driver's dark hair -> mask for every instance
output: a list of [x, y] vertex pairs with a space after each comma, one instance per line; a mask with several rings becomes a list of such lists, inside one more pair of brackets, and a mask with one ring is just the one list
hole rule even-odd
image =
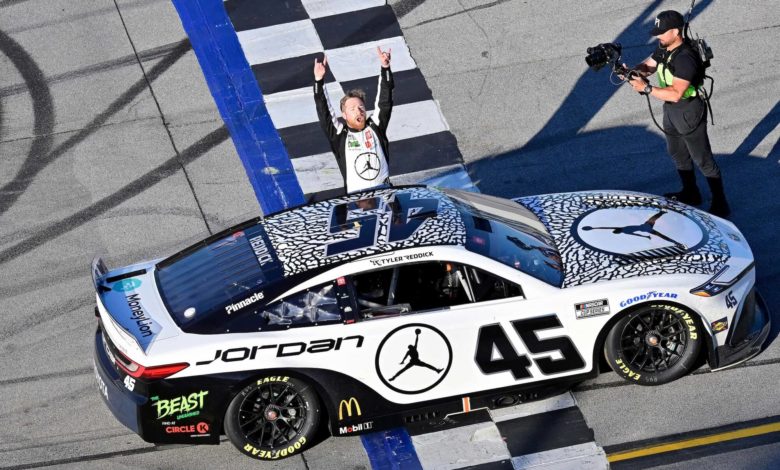
[[347, 91], [345, 95], [341, 98], [340, 103], [340, 108], [343, 112], [346, 101], [350, 98], [359, 98], [365, 105], [366, 97], [366, 93], [361, 89], [354, 89]]

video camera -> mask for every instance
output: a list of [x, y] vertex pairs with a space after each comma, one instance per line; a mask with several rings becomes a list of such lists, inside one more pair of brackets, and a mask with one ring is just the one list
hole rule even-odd
[[596, 71], [611, 63], [613, 72], [619, 75], [625, 76], [629, 80], [633, 78], [636, 72], [627, 68], [620, 62], [622, 51], [622, 46], [618, 43], [603, 43], [596, 46], [587, 48], [587, 55], [585, 59], [587, 64], [592, 70]]

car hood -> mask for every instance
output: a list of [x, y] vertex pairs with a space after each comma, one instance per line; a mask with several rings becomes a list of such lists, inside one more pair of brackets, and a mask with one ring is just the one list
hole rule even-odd
[[752, 254], [736, 228], [731, 223], [686, 205], [665, 198], [642, 193], [607, 191], [591, 191], [523, 197], [513, 199], [532, 211], [543, 223], [551, 235], [560, 254], [564, 272], [563, 287], [638, 276], [668, 274], [714, 274], [736, 256], [740, 264], [752, 262]]

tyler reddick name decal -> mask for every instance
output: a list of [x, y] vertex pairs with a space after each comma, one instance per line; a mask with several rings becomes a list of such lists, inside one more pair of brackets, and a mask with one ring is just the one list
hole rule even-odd
[[274, 261], [267, 246], [261, 234], [249, 240], [250, 244], [257, 259], [261, 266], [261, 267], [268, 263]]
[[373, 260], [369, 260], [372, 265], [379, 267], [392, 264], [398, 263], [404, 261], [409, 261], [426, 258], [433, 257], [433, 251], [429, 251], [427, 252], [410, 254], [401, 256], [394, 256]]

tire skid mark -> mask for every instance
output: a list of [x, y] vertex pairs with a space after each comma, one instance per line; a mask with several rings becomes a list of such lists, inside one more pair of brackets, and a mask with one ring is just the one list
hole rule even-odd
[[88, 375], [94, 373], [92, 367], [83, 367], [85, 368], [74, 369], [32, 376], [1, 380], [0, 381], [0, 387], [22, 383], [66, 377], [71, 377], [79, 375]]
[[49, 224], [34, 235], [0, 252], [0, 265], [13, 260], [64, 234], [72, 231], [82, 226], [96, 217], [121, 204], [132, 197], [142, 192], [181, 170], [181, 167], [196, 160], [210, 150], [228, 139], [230, 134], [223, 125], [183, 151], [177, 156], [172, 157], [158, 166], [112, 194], [81, 210], [59, 221]]
[[4, 341], [20, 333], [29, 331], [31, 328], [88, 306], [94, 301], [94, 297], [90, 296], [86, 298], [78, 297], [67, 301], [56, 309], [55, 314], [50, 307], [34, 312], [30, 315], [19, 319], [15, 321], [6, 321], [3, 329], [0, 333], [0, 341]]
[[[41, 443], [48, 438], [54, 438], [62, 435], [53, 435], [40, 437], [36, 437], [35, 440], [38, 444], [13, 446], [0, 450], [0, 454], [10, 452], [24, 450], [46, 448], [58, 445], [79, 443], [86, 442], [93, 442], [96, 440], [104, 440], [109, 438], [122, 437], [132, 437], [137, 435], [121, 426], [116, 427], [106, 428], [92, 430], [87, 432], [75, 433], [70, 433], [66, 436], [73, 437], [80, 434], [85, 436], [84, 437], [52, 441]], [[25, 441], [9, 442], [5, 440], [4, 444], [18, 444], [29, 443], [32, 439], [29, 438]], [[125, 431], [119, 432], [106, 432], [115, 429], [122, 429]]]
[[[50, 85], [69, 80], [81, 78], [91, 75], [125, 67], [137, 65], [139, 59], [143, 62], [154, 60], [161, 58], [175, 50], [183, 42], [189, 43], [189, 38], [184, 40], [160, 46], [154, 48], [139, 52], [138, 56], [131, 54], [115, 59], [98, 63], [79, 69], [50, 76], [45, 78], [45, 82]], [[21, 83], [0, 88], [0, 98], [14, 95], [24, 93], [28, 91], [28, 85]]]
[[[71, 25], [75, 22], [80, 20], [103, 15], [116, 11], [112, 8], [104, 7], [106, 8], [96, 8], [86, 13], [70, 15], [63, 15], [55, 21], [44, 21], [9, 30], [10, 33], [21, 33], [51, 26], [66, 25]], [[133, 2], [129, 2], [128, 9], [144, 7], [159, 1], [160, 0], [134, 0]], [[21, 3], [28, 0], [4, 0], [11, 2], [9, 6], [17, 3]], [[7, 5], [0, 5], [2, 7]]]
[[[26, 404], [19, 406], [15, 409], [9, 410], [0, 414], [0, 420], [6, 424], [8, 417], [22, 414], [26, 415], [32, 412], [39, 413], [45, 410], [55, 408], [48, 408], [53, 401], [57, 402], [57, 400], [63, 401], [69, 403], [75, 403], [75, 401], [81, 399], [86, 396], [90, 396], [92, 393], [96, 394], [100, 393], [93, 381], [89, 381], [89, 384], [66, 392], [61, 392], [52, 396], [52, 398], [40, 399], [42, 401], [36, 402], [27, 401]], [[100, 397], [95, 397], [98, 402]], [[39, 398], [36, 394], [33, 398]]]
[[[41, 138], [46, 140], [36, 147], [35, 141], [27, 158], [13, 180], [0, 188], [0, 215], [1, 217], [18, 199], [26, 190], [32, 182], [37, 174], [58, 158], [92, 134], [112, 116], [127, 105], [147, 88], [149, 82], [153, 81], [180, 59], [190, 49], [189, 40], [183, 40], [164, 58], [154, 66], [143, 76], [88, 124], [49, 153], [48, 148], [51, 144], [51, 136]], [[46, 113], [39, 113], [36, 106], [36, 134], [38, 134], [38, 114], [45, 114], [48, 119], [41, 124], [46, 124], [52, 117]], [[0, 47], [13, 40], [0, 32]], [[51, 99], [46, 87], [46, 95]]]
[[32, 102], [34, 122], [33, 127], [34, 138], [26, 157], [14, 180], [0, 187], [0, 216], [5, 212], [4, 208], [11, 199], [15, 200], [18, 196], [14, 197], [7, 193], [15, 188], [14, 182], [21, 178], [26, 178], [28, 170], [38, 156], [49, 152], [53, 143], [54, 115], [54, 103], [43, 72], [27, 51], [18, 43], [0, 29], [0, 52], [10, 59], [14, 66], [22, 76], [25, 86], [29, 90]]
[[[409, 30], [420, 26], [439, 21], [464, 14], [469, 14], [470, 12], [490, 8], [507, 2], [511, 0], [497, 0], [490, 3], [467, 8], [461, 4], [462, 10], [460, 11], [422, 21], [413, 25], [404, 28], [404, 30]], [[472, 19], [476, 25], [476, 21]], [[477, 26], [482, 29], [478, 24]]]

